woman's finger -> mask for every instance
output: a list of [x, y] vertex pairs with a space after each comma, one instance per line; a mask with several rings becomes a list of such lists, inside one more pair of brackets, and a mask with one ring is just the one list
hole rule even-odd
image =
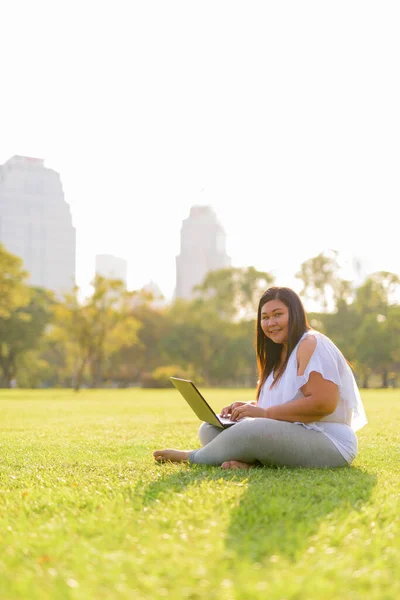
[[236, 407], [232, 413], [232, 417], [231, 415], [232, 420], [236, 420], [240, 418], [241, 418], [243, 412], [245, 408], [243, 407]]

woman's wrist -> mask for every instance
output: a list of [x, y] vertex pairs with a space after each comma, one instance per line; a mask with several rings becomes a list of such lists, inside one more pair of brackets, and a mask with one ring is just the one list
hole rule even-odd
[[265, 408], [264, 411], [264, 418], [270, 418], [269, 413], [269, 408]]

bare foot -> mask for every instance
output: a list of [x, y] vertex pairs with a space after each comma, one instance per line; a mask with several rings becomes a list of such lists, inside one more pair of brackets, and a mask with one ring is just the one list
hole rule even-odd
[[156, 461], [161, 462], [187, 462], [191, 451], [182, 451], [171, 449], [165, 449], [163, 450], [153, 451], [153, 455]]
[[250, 464], [234, 460], [230, 461], [226, 461], [220, 466], [224, 469], [249, 469], [253, 466]]

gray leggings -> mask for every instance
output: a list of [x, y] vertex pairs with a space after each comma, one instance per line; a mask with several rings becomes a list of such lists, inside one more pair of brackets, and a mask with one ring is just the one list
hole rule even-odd
[[222, 429], [204, 422], [199, 429], [200, 442], [204, 448], [190, 452], [189, 461], [196, 464], [221, 465], [224, 461], [235, 460], [252, 464], [256, 463], [268, 466], [309, 467], [326, 467], [331, 468], [344, 466], [348, 464], [334, 444], [322, 433], [293, 423], [263, 418], [250, 418], [239, 422], [227, 429]]

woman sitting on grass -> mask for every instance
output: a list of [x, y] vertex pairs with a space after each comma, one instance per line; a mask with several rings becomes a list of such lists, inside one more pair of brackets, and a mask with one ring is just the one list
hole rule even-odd
[[257, 319], [256, 348], [259, 376], [256, 402], [235, 402], [222, 410], [220, 415], [239, 422], [225, 430], [206, 423], [201, 424], [199, 435], [202, 449], [186, 451], [168, 449], [155, 451], [153, 455], [157, 461], [189, 462], [198, 464], [219, 465], [227, 469], [246, 469], [256, 465], [298, 467], [340, 467], [350, 464], [357, 454], [357, 438], [355, 432], [367, 423], [363, 404], [351, 369], [340, 351], [328, 337], [310, 328], [302, 302], [294, 291], [285, 287], [270, 287], [262, 296], [259, 303]]

